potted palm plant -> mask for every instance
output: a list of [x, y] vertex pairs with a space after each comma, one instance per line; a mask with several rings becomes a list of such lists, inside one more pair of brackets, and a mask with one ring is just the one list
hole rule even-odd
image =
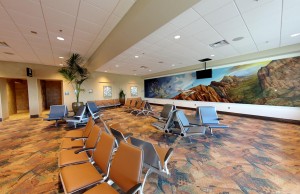
[[121, 104], [122, 105], [126, 104], [125, 103], [125, 95], [126, 95], [122, 89], [121, 89], [119, 93], [119, 101]]
[[90, 74], [87, 69], [83, 66], [81, 65], [83, 62], [83, 58], [79, 55], [81, 54], [73, 53], [70, 58], [66, 60], [66, 66], [62, 67], [58, 71], [65, 79], [69, 81], [69, 82], [72, 86], [75, 92], [76, 98], [76, 102], [72, 102], [72, 107], [75, 114], [80, 106], [81, 106], [85, 103], [79, 101], [80, 92], [84, 91], [85, 90], [81, 88], [82, 83], [86, 80], [87, 80]]

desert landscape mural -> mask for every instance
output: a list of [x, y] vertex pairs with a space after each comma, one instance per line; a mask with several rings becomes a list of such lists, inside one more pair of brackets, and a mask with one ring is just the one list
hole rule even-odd
[[205, 79], [196, 79], [196, 72], [145, 80], [145, 98], [163, 98], [181, 100], [200, 101], [219, 102], [253, 104], [264, 105], [285, 106], [300, 107], [300, 57], [294, 57], [275, 60], [264, 61], [250, 64], [214, 69], [213, 70], [213, 77]]

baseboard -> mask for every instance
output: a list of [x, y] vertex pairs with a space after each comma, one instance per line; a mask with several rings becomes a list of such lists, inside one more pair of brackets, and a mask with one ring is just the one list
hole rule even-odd
[[39, 115], [30, 115], [30, 118], [39, 118]]
[[[217, 111], [218, 113], [223, 114], [236, 116], [243, 117], [258, 119], [265, 120], [280, 122], [295, 124], [300, 124], [300, 121], [298, 120], [285, 119], [279, 118], [270, 117], [262, 116], [252, 115], [236, 113], [226, 112], [221, 111]], [[175, 106], [178, 108], [188, 110], [195, 110], [195, 108], [185, 107]], [[151, 103], [150, 103], [151, 105], [162, 106], [163, 106], [163, 104]]]

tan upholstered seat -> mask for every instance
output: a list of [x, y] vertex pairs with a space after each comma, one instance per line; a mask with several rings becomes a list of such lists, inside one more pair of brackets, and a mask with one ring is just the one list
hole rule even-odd
[[66, 166], [61, 169], [60, 177], [63, 184], [64, 189], [65, 193], [72, 193], [88, 187], [94, 184], [98, 183], [103, 182], [106, 177], [108, 173], [109, 163], [111, 159], [112, 153], [114, 146], [115, 138], [112, 136], [102, 131], [99, 142], [98, 142], [92, 157], [95, 165], [103, 172], [103, 175], [100, 174], [94, 166], [90, 163], [86, 163], [74, 165]]
[[[124, 143], [126, 142], [121, 142], [119, 147], [113, 159], [111, 166], [109, 177], [123, 192], [127, 192], [138, 185], [137, 189], [140, 189], [140, 178], [142, 170], [143, 156], [143, 150], [130, 144]], [[112, 191], [113, 188], [109, 189], [107, 183], [103, 183], [85, 192], [88, 193], [117, 193]]]
[[72, 149], [68, 150], [61, 150], [60, 155], [58, 159], [58, 166], [61, 167], [72, 164], [77, 164], [82, 163], [89, 162], [89, 158], [86, 152], [82, 152], [77, 154], [74, 153], [79, 149]]
[[157, 145], [153, 144], [154, 147], [159, 157], [160, 163], [161, 161], [161, 166], [164, 166], [165, 164], [165, 160], [164, 160], [166, 155], [169, 150], [169, 148], [163, 148]]
[[82, 137], [83, 138], [87, 138], [89, 135], [93, 126], [95, 123], [92, 118], [93, 117], [90, 117], [88, 122], [84, 129], [80, 129], [69, 131], [66, 133], [65, 138], [78, 138]]
[[119, 192], [118, 192], [108, 184], [107, 183], [103, 183], [91, 189], [84, 193], [87, 194], [101, 194], [99, 193], [108, 194], [119, 194]]

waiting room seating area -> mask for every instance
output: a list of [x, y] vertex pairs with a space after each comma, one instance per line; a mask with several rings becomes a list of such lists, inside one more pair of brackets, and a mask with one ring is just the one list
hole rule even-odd
[[[135, 115], [125, 112], [123, 108], [101, 110], [101, 117], [95, 121], [90, 117], [85, 127], [77, 129], [69, 128], [64, 123], [56, 127], [51, 123], [38, 119], [24, 120], [21, 127], [19, 122], [7, 121], [0, 125], [1, 130], [7, 135], [0, 134], [2, 151], [1, 170], [2, 178], [1, 189], [6, 193], [28, 192], [39, 193], [49, 192], [54, 193], [70, 192], [87, 193], [96, 192], [105, 193], [102, 189], [119, 192], [124, 192], [141, 190], [145, 193], [219, 193], [230, 192], [228, 193], [258, 192], [266, 189], [272, 193], [296, 193], [300, 189], [299, 184], [296, 165], [300, 165], [297, 151], [300, 129], [298, 125], [269, 121], [226, 115], [220, 115], [223, 124], [230, 128], [215, 128], [213, 134], [184, 136], [171, 133], [155, 128], [151, 124], [159, 121], [150, 115], [139, 115], [138, 120]], [[130, 160], [130, 166], [124, 169], [137, 169], [133, 184], [124, 186], [125, 177], [121, 181], [117, 178], [131, 174], [118, 167], [128, 165], [123, 162], [128, 160], [128, 152], [133, 149], [138, 153], [143, 153], [143, 159], [135, 164]], [[185, 115], [189, 121], [190, 117], [197, 117], [196, 111], [186, 110], [177, 107], [176, 112]], [[116, 148], [116, 138], [113, 133], [105, 132], [112, 129], [122, 134], [127, 142], [121, 140]], [[11, 136], [23, 136], [22, 141], [8, 141]], [[161, 112], [163, 106], [151, 106], [155, 113]], [[19, 167], [13, 172], [8, 170], [13, 168], [20, 163], [24, 163], [24, 169]], [[127, 159], [117, 155], [121, 149], [125, 150], [122, 155]], [[27, 137], [24, 133], [30, 131], [33, 135]], [[285, 149], [278, 146], [285, 146], [288, 141], [289, 147]], [[109, 160], [109, 172], [105, 160]], [[8, 156], [14, 160], [4, 160]], [[289, 131], [283, 131], [282, 128], [289, 128]], [[8, 132], [9, 127], [16, 130]], [[40, 162], [36, 162], [38, 158], [42, 158]], [[254, 166], [261, 168], [259, 172]], [[114, 181], [113, 188], [109, 185]], [[99, 174], [99, 168], [104, 171]], [[126, 139], [125, 134], [130, 134]], [[261, 187], [261, 182], [266, 183]], [[122, 158], [114, 162], [114, 159]], [[287, 163], [294, 164], [286, 166]], [[201, 115], [198, 115], [201, 121]], [[79, 176], [75, 176], [78, 172]]]

